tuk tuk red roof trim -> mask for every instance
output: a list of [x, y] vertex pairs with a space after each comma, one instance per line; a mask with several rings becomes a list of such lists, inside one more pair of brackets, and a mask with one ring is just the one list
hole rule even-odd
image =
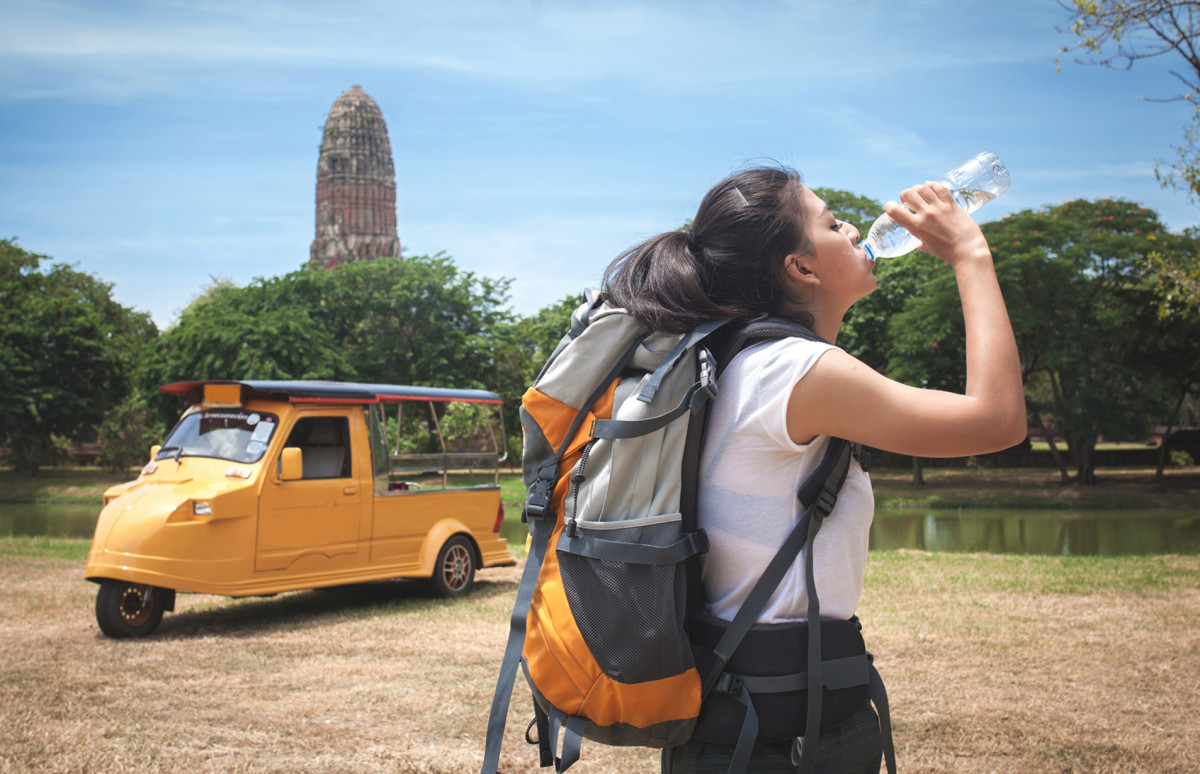
[[498, 394], [483, 390], [457, 389], [417, 386], [322, 381], [219, 380], [199, 380], [166, 384], [158, 389], [162, 393], [187, 397], [195, 390], [209, 384], [237, 384], [250, 392], [242, 397], [248, 399], [270, 395], [283, 395], [291, 403], [336, 403], [365, 405], [386, 402], [414, 401], [461, 402], [502, 405], [503, 401]]

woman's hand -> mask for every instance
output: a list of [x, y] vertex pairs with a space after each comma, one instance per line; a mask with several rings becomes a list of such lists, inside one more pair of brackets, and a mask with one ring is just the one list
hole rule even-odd
[[900, 194], [900, 203], [890, 201], [885, 204], [885, 211], [900, 225], [921, 240], [923, 249], [954, 267], [961, 261], [985, 260], [990, 264], [990, 252], [981, 230], [969, 214], [959, 207], [944, 184], [935, 182], [910, 187]]

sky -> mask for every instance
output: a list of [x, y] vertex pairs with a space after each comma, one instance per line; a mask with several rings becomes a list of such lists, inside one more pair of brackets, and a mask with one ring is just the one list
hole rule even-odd
[[387, 124], [396, 169], [398, 230], [405, 255], [447, 253], [464, 272], [510, 280], [511, 310], [524, 316], [599, 282], [605, 266], [624, 249], [690, 218], [707, 189], [731, 172], [765, 162], [799, 169], [809, 186], [843, 189], [884, 202], [909, 185], [935, 178], [979, 151], [991, 150], [1008, 164], [1011, 189], [975, 214], [980, 222], [1077, 198], [1121, 197], [1153, 208], [1172, 231], [1200, 223], [1200, 209], [1155, 180], [1156, 161], [1170, 157], [1190, 115], [1186, 104], [1147, 101], [1178, 94], [1170, 60], [1144, 60], [1126, 72], [1076, 64], [1069, 53], [1055, 70], [1069, 17], [1055, 0], [690, 0], [574, 0], [372, 0], [345, 4], [311, 0], [5, 0], [0, 7], [0, 237], [112, 284], [116, 301], [150, 314], [162, 330], [215, 279], [244, 284], [296, 270], [307, 260], [314, 230], [316, 168], [323, 125], [334, 99], [357, 83], [376, 100]]

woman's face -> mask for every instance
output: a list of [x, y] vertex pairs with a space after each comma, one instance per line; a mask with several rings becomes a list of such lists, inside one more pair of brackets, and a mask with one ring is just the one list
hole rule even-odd
[[819, 279], [816, 292], [831, 301], [843, 302], [846, 308], [875, 289], [874, 263], [863, 248], [859, 247], [860, 233], [853, 225], [835, 218], [824, 201], [806, 186], [802, 190], [804, 228], [812, 249], [798, 258], [799, 263]]

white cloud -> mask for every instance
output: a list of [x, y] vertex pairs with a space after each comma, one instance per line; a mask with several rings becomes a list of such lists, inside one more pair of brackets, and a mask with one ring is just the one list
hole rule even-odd
[[[271, 3], [219, 2], [183, 3], [62, 0], [49, 3], [7, 4], [0, 11], [0, 27], [7, 29], [0, 94], [13, 98], [94, 94], [117, 99], [145, 93], [184, 93], [207, 69], [350, 66], [381, 71], [435, 72], [548, 89], [565, 89], [591, 82], [635, 83], [652, 91], [704, 91], [757, 82], [804, 82], [815, 77], [856, 81], [865, 74], [893, 73], [901, 90], [904, 77], [1050, 54], [1042, 36], [1033, 35], [999, 44], [975, 16], [953, 11], [962, 2], [940, 2], [919, 10], [878, 0], [850, 5], [633, 2], [584, 4], [513, 2], [374, 2], [343, 7], [315, 2]], [[937, 45], [915, 45], [934, 14], [946, 32]], [[29, 86], [26, 72], [41, 73]]]

